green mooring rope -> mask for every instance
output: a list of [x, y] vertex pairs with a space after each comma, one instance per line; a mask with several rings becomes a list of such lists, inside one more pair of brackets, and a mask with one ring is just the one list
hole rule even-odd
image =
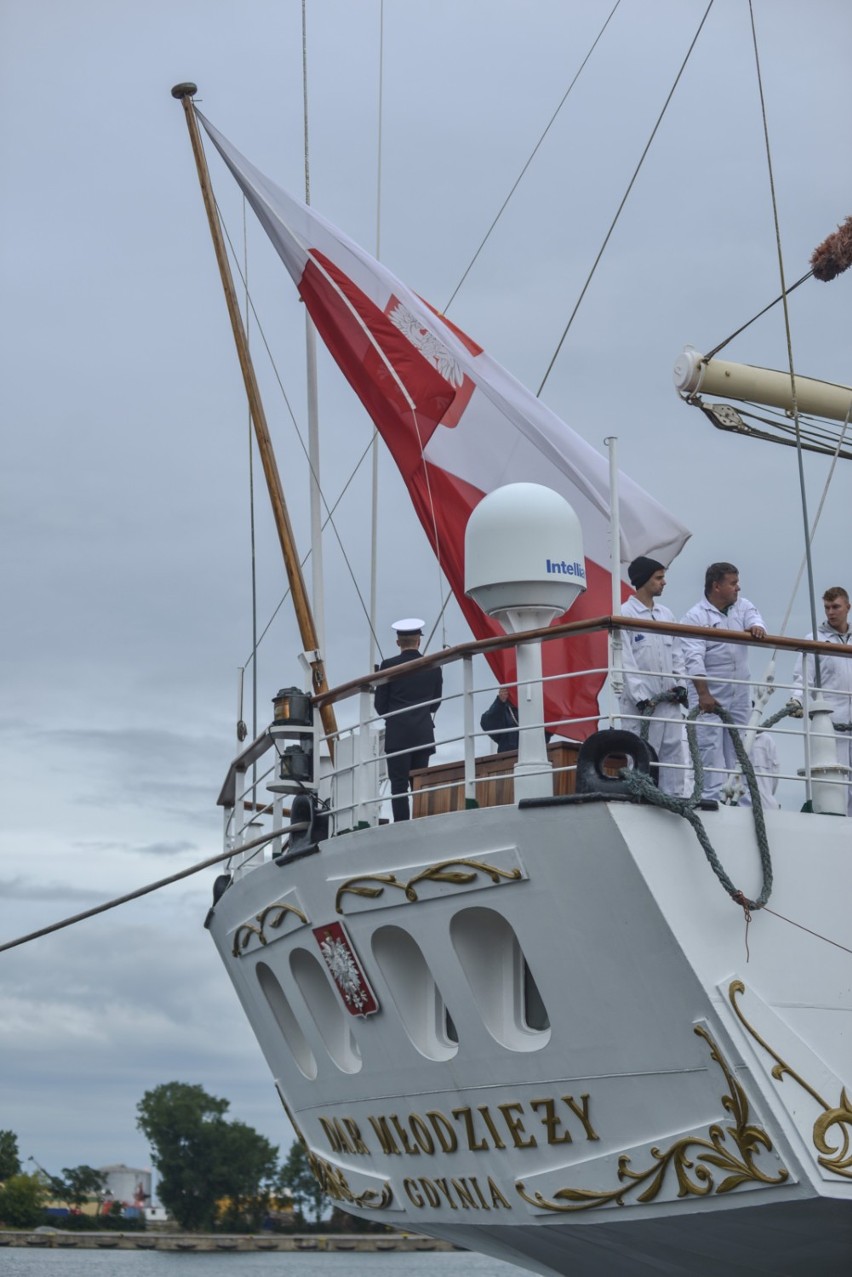
[[[721, 705], [714, 712], [729, 728], [738, 760], [750, 795], [752, 811], [763, 876], [762, 889], [756, 900], [750, 899], [731, 882], [714, 849], [697, 811], [704, 785], [704, 770], [697, 742], [695, 719], [700, 713], [696, 705], [688, 714], [686, 722], [687, 739], [694, 773], [693, 793], [687, 799], [662, 793], [648, 775], [637, 770], [622, 770], [621, 775], [629, 791], [645, 801], [681, 816], [690, 823], [712, 869], [732, 899], [747, 911], [756, 911], [767, 903], [772, 890], [773, 874], [762, 803], [752, 763], [742, 743], [741, 736], [730, 714]], [[670, 694], [665, 694], [648, 705], [640, 730], [641, 738], [647, 741], [651, 714], [660, 700], [673, 699]], [[761, 729], [770, 727], [793, 712], [786, 707], [760, 725]]]
[[650, 699], [647, 703], [640, 726], [640, 738], [648, 744], [649, 738], [649, 730], [654, 711], [659, 704], [668, 702], [675, 703], [681, 703], [672, 691], [662, 692], [658, 697]]

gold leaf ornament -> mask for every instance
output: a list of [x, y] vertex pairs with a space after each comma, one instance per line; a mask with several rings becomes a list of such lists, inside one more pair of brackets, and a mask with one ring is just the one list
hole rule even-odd
[[[519, 881], [523, 875], [517, 866], [509, 871], [486, 862], [470, 859], [459, 859], [436, 863], [419, 872], [406, 881], [398, 879], [394, 873], [366, 875], [349, 879], [338, 888], [335, 901], [336, 912], [343, 913], [342, 900], [345, 895], [350, 894], [363, 898], [375, 899], [382, 896], [386, 887], [400, 889], [410, 904], [419, 900], [415, 885], [427, 881], [446, 883], [456, 886], [470, 885], [481, 872], [496, 885], [502, 882]], [[459, 870], [456, 866], [465, 867]]]
[[783, 1083], [785, 1077], [791, 1078], [825, 1110], [815, 1119], [812, 1130], [812, 1140], [818, 1155], [817, 1162], [825, 1169], [846, 1179], [852, 1179], [852, 1111], [846, 1089], [842, 1087], [838, 1105], [832, 1106], [776, 1052], [747, 1019], [738, 1000], [745, 991], [745, 984], [740, 980], [733, 980], [728, 989], [729, 1000], [739, 1020], [751, 1036], [776, 1062], [771, 1071], [772, 1079]]
[[262, 946], [268, 945], [268, 939], [264, 931], [268, 921], [270, 930], [277, 930], [289, 914], [295, 915], [304, 925], [310, 921], [303, 911], [294, 905], [284, 902], [277, 902], [264, 908], [255, 918], [257, 926], [252, 923], [245, 923], [236, 929], [233, 942], [232, 953], [234, 957], [241, 957], [254, 935]]
[[[575, 1212], [613, 1204], [625, 1206], [628, 1194], [641, 1187], [634, 1200], [643, 1204], [654, 1200], [663, 1188], [669, 1172], [673, 1170], [678, 1197], [720, 1195], [731, 1191], [745, 1183], [780, 1185], [790, 1177], [782, 1166], [774, 1176], [759, 1168], [754, 1159], [762, 1148], [772, 1152], [771, 1140], [763, 1129], [751, 1123], [747, 1098], [710, 1034], [699, 1024], [693, 1031], [707, 1042], [712, 1059], [718, 1063], [728, 1083], [729, 1093], [722, 1096], [723, 1107], [733, 1116], [733, 1125], [714, 1124], [708, 1128], [707, 1138], [688, 1136], [676, 1141], [664, 1152], [655, 1146], [650, 1149], [651, 1165], [642, 1170], [631, 1169], [629, 1154], [619, 1156], [617, 1176], [621, 1186], [598, 1190], [564, 1187], [555, 1192], [550, 1200], [537, 1191], [530, 1195], [521, 1181], [516, 1182], [516, 1190], [525, 1201], [539, 1208], [561, 1213]], [[710, 1167], [728, 1172], [717, 1185]]]

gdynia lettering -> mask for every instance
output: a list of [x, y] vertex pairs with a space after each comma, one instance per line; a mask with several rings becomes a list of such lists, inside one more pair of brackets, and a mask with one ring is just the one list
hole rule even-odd
[[448, 1204], [452, 1210], [465, 1209], [512, 1209], [511, 1204], [490, 1176], [481, 1184], [476, 1176], [449, 1179], [442, 1177], [431, 1179], [424, 1177], [417, 1179], [407, 1178], [403, 1180], [403, 1189], [411, 1204], [418, 1208], [430, 1207], [434, 1209]]
[[452, 1110], [447, 1114], [435, 1109], [424, 1113], [368, 1115], [366, 1123], [347, 1117], [319, 1117], [319, 1122], [332, 1152], [359, 1155], [441, 1156], [463, 1151], [477, 1152], [510, 1148], [524, 1149], [573, 1143], [575, 1138], [593, 1141], [600, 1139], [591, 1122], [589, 1095], [584, 1093], [576, 1099], [572, 1096], [534, 1099], [527, 1102], [509, 1102], [493, 1106], [463, 1107]]
[[559, 561], [553, 561], [546, 559], [546, 572], [549, 574], [554, 574], [574, 576], [585, 579], [586, 573], [584, 565], [576, 561], [569, 563], [563, 560]]

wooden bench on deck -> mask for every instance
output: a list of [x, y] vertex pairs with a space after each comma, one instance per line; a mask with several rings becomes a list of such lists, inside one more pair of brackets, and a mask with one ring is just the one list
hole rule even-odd
[[[414, 817], [464, 810], [464, 761], [453, 761], [411, 771]], [[476, 787], [475, 796], [480, 808], [514, 804], [513, 770], [517, 759], [517, 751], [508, 751], [501, 754], [495, 753], [475, 758]], [[579, 745], [565, 741], [552, 741], [548, 746], [548, 756], [554, 768], [575, 768]], [[575, 793], [575, 771], [554, 771], [553, 793], [560, 796]], [[443, 787], [432, 792], [423, 792], [434, 785]]]

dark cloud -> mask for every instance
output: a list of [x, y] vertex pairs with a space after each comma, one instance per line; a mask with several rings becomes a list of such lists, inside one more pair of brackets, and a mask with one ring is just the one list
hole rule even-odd
[[96, 894], [94, 890], [70, 885], [65, 881], [51, 881], [20, 877], [13, 879], [0, 880], [0, 893], [7, 900], [52, 901], [74, 900], [91, 902]]
[[170, 856], [186, 852], [196, 853], [198, 849], [195, 843], [183, 840], [136, 845], [111, 842], [106, 841], [102, 842], [80, 840], [74, 845], [83, 852], [90, 851], [107, 851], [130, 852], [146, 855]]

